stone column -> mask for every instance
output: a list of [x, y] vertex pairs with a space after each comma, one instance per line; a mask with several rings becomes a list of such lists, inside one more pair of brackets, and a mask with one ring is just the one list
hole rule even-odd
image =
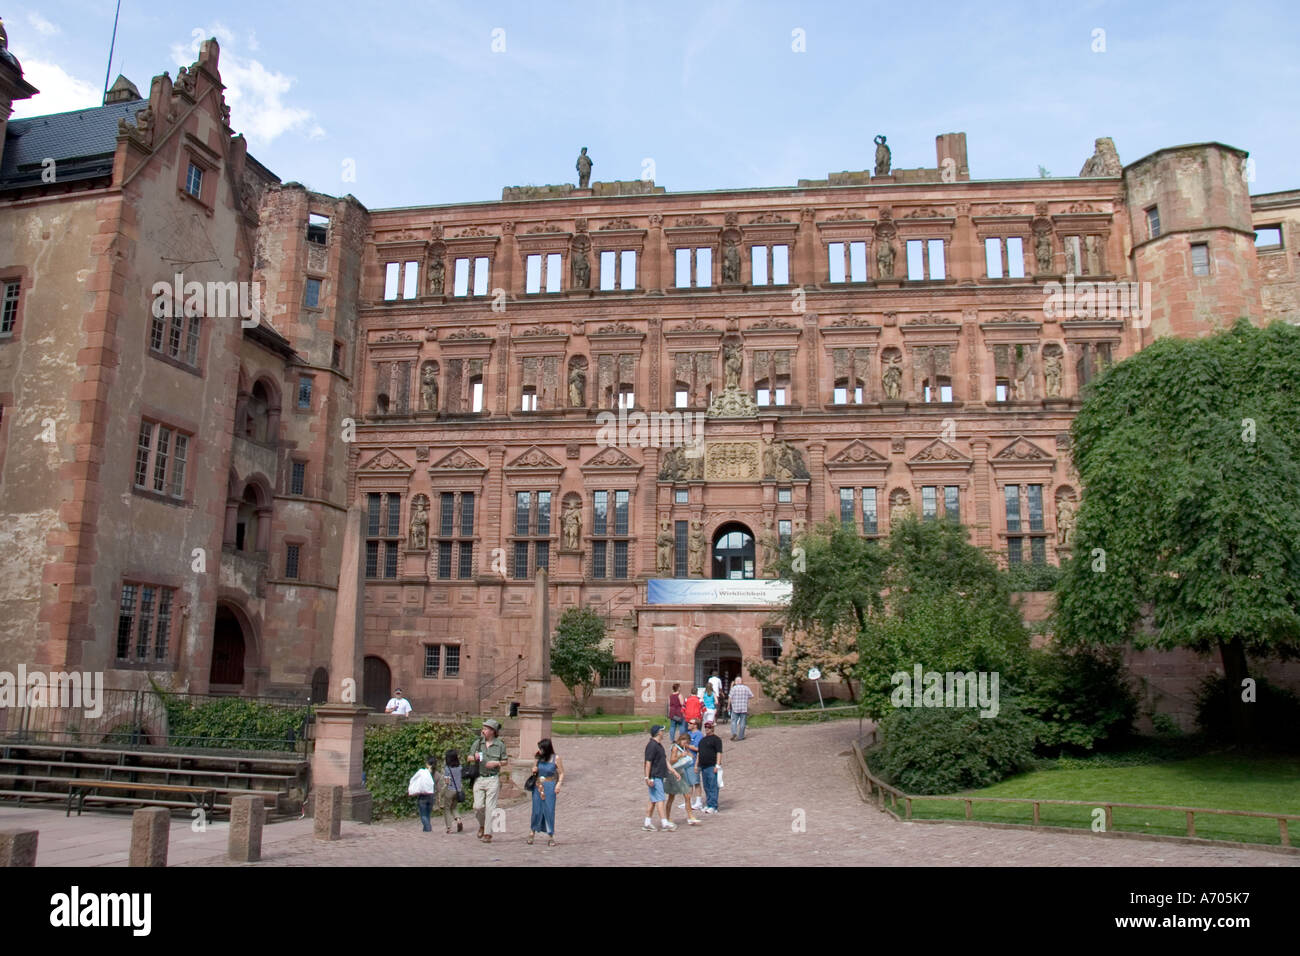
[[0, 868], [17, 867], [34, 867], [37, 853], [38, 830], [8, 830], [0, 832]]
[[521, 782], [528, 774], [538, 741], [551, 736], [552, 716], [555, 710], [551, 702], [551, 678], [550, 655], [551, 631], [549, 607], [548, 575], [546, 569], [539, 569], [535, 577], [533, 599], [533, 619], [527, 654], [527, 675], [522, 700], [518, 710], [519, 750], [512, 766], [512, 775], [519, 772]]
[[810, 499], [811, 513], [808, 526], [814, 526], [826, 516], [826, 475], [824, 466], [826, 445], [822, 440], [808, 442], [807, 448], [809, 455], [809, 470], [811, 478]]
[[318, 797], [334, 785], [342, 788], [343, 809], [353, 821], [370, 823], [372, 808], [372, 796], [361, 782], [365, 719], [369, 709], [357, 703], [363, 672], [364, 584], [361, 545], [363, 509], [355, 502], [349, 509], [345, 528], [331, 647], [330, 681], [328, 703], [316, 708], [317, 729], [315, 750], [312, 762], [313, 784]]
[[170, 825], [170, 811], [165, 808], [156, 807], [136, 809], [133, 814], [129, 859], [129, 867], [163, 867], [167, 865]]
[[815, 209], [809, 207], [801, 210], [801, 219], [795, 240], [795, 248], [789, 262], [791, 286], [816, 290], [825, 279], [826, 273], [820, 273], [817, 268], [818, 259], [826, 259], [826, 255], [816, 248], [819, 244], [815, 223]]
[[975, 543], [981, 548], [989, 548], [993, 546], [994, 538], [991, 517], [991, 504], [992, 488], [989, 459], [990, 442], [984, 438], [977, 438], [971, 441], [972, 455], [974, 461], [972, 478], [975, 509]]
[[647, 238], [646, 251], [645, 289], [648, 294], [661, 295], [666, 285], [664, 272], [665, 250], [665, 242], [663, 232], [663, 216], [659, 212], [649, 216], [650, 227]]

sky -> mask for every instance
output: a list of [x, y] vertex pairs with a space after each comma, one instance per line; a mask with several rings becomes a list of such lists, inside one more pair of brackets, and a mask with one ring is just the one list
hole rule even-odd
[[[1111, 136], [1125, 164], [1162, 147], [1215, 140], [1250, 151], [1253, 194], [1300, 187], [1300, 131], [1295, 102], [1300, 85], [1300, 2], [1016, 2], [967, 4], [878, 2], [717, 2], [439, 3], [228, 2], [198, 5], [123, 0], [110, 81], [122, 72], [147, 95], [151, 76], [194, 61], [199, 38], [218, 37], [233, 127], [248, 137], [250, 152], [280, 177], [332, 195], [353, 194], [369, 208], [498, 200], [503, 186], [576, 182], [575, 157], [587, 145], [597, 181], [651, 178], [669, 191], [786, 186], [874, 165], [874, 135], [887, 134], [895, 167], [935, 167], [935, 135], [964, 130], [973, 180], [1077, 175], [1098, 136]], [[15, 105], [15, 118], [96, 106], [102, 99], [114, 11], [113, 0], [48, 0], [8, 8], [9, 46], [40, 95]]]

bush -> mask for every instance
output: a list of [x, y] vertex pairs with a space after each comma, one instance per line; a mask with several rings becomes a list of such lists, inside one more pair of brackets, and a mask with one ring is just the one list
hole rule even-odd
[[467, 721], [437, 722], [426, 720], [409, 720], [403, 723], [366, 727], [363, 762], [367, 787], [373, 798], [374, 817], [407, 817], [416, 815], [416, 801], [406, 793], [411, 775], [425, 766], [426, 757], [430, 754], [437, 756], [440, 770], [447, 749], [456, 749], [463, 758], [477, 737], [477, 728]]
[[1003, 697], [997, 717], [981, 718], [977, 709], [947, 708], [897, 708], [882, 719], [878, 727], [882, 743], [867, 756], [870, 769], [884, 780], [910, 794], [942, 794], [988, 786], [1032, 766], [1033, 726], [1011, 699]]
[[1019, 702], [1024, 711], [1034, 722], [1038, 749], [1043, 753], [1056, 754], [1067, 748], [1091, 750], [1099, 743], [1124, 737], [1130, 730], [1137, 711], [1137, 701], [1128, 683], [1120, 653], [1113, 650], [1067, 650], [1055, 644], [1052, 648], [1031, 651], [1027, 679], [1027, 687]]
[[210, 699], [196, 704], [181, 696], [156, 688], [166, 711], [168, 722], [168, 746], [180, 747], [200, 745], [226, 749], [291, 750], [301, 738], [305, 720], [309, 711], [307, 707], [277, 706], [235, 697]]
[[[1300, 726], [1300, 697], [1286, 689], [1272, 685], [1265, 678], [1258, 678], [1255, 689], [1256, 701], [1252, 704], [1254, 725], [1258, 743], [1268, 747], [1286, 750], [1300, 749], [1295, 736], [1296, 728]], [[1235, 736], [1231, 713], [1235, 702], [1240, 699], [1242, 688], [1233, 686], [1222, 676], [1211, 676], [1203, 680], [1197, 696], [1197, 724], [1204, 736], [1213, 743], [1234, 742]]]
[[1060, 566], [1048, 564], [1021, 563], [1010, 565], [1004, 573], [1008, 589], [1013, 592], [1034, 591], [1053, 591], [1061, 575]]

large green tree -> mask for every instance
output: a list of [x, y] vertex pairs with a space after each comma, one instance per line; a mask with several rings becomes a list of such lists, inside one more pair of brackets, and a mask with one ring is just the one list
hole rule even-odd
[[587, 703], [600, 675], [614, 664], [613, 654], [604, 645], [606, 627], [604, 619], [589, 608], [568, 608], [561, 616], [556, 626], [551, 652], [551, 671], [571, 693], [576, 716], [584, 716]]
[[[1218, 651], [1229, 683], [1238, 696], [1248, 672], [1248, 657], [1300, 652], [1300, 348], [1300, 329], [1280, 322], [1261, 329], [1241, 320], [1229, 331], [1196, 340], [1165, 338], [1111, 368], [1092, 384], [1073, 425], [1073, 456], [1084, 490], [1077, 518], [1074, 560], [1067, 564], [1058, 591], [1058, 638], [1069, 642]], [[1252, 740], [1250, 704], [1237, 698], [1233, 722], [1240, 742]]]

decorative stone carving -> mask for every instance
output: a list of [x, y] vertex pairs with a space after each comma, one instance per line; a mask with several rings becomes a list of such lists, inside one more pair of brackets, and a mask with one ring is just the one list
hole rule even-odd
[[483, 464], [462, 450], [456, 449], [430, 467], [434, 469], [465, 470], [484, 470]]
[[573, 239], [571, 254], [571, 266], [573, 278], [573, 286], [577, 289], [589, 289], [591, 280], [591, 269], [587, 254], [590, 244], [590, 240], [586, 235], [580, 234]]
[[561, 519], [564, 550], [578, 551], [581, 543], [582, 517], [582, 507], [580, 499], [573, 497], [566, 501]]
[[876, 144], [874, 176], [889, 176], [891, 165], [891, 149], [886, 145], [887, 139], [886, 135], [881, 134], [874, 137], [874, 142]]
[[659, 480], [679, 482], [703, 479], [704, 457], [695, 446], [674, 446], [666, 451], [661, 461]]
[[847, 446], [829, 460], [828, 464], [860, 464], [864, 462], [886, 462], [885, 458], [860, 440], [855, 440]]
[[520, 333], [520, 337], [545, 336], [561, 336], [565, 334], [561, 329], [543, 324], [530, 327]]
[[708, 227], [712, 225], [706, 217], [698, 215], [691, 216], [679, 217], [675, 222], [675, 227]]
[[425, 411], [438, 411], [438, 377], [439, 369], [436, 361], [425, 362], [421, 372], [420, 393], [421, 397], [421, 408]]
[[891, 438], [891, 453], [896, 454], [904, 454], [906, 449], [906, 440], [900, 437]]
[[775, 212], [767, 212], [759, 215], [751, 220], [751, 224], [769, 224], [790, 223], [789, 219], [780, 215]]
[[760, 321], [749, 327], [752, 330], [793, 330], [798, 327], [793, 323], [773, 318], [769, 318]]
[[581, 450], [581, 444], [577, 442], [566, 443], [566, 459], [576, 459], [580, 458]]
[[707, 418], [730, 418], [755, 417], [758, 413], [758, 408], [753, 398], [746, 391], [742, 391], [738, 386], [725, 387], [722, 393], [714, 397], [707, 412]]
[[891, 492], [889, 500], [891, 531], [912, 514], [912, 510], [910, 496], [906, 490], [900, 488]]
[[669, 575], [673, 574], [675, 537], [669, 521], [665, 519], [660, 522], [659, 531], [656, 538], [657, 556], [657, 569], [660, 574]]
[[1070, 497], [1058, 494], [1056, 505], [1057, 550], [1066, 551], [1072, 549], [1076, 520], [1076, 507], [1074, 501]]
[[624, 218], [617, 218], [607, 222], [600, 227], [600, 231], [613, 230], [629, 230], [637, 228], [633, 223]]
[[706, 543], [702, 523], [698, 520], [691, 520], [690, 525], [690, 534], [688, 542], [688, 570], [690, 574], [702, 576], [704, 571], [704, 562]]
[[917, 463], [938, 462], [964, 462], [969, 460], [952, 446], [940, 439], [936, 439], [918, 452], [910, 460]]
[[457, 234], [457, 238], [480, 238], [489, 237], [491, 234], [484, 229], [476, 226], [472, 226], [464, 229]]
[[988, 216], [1011, 216], [1020, 215], [1021, 211], [1020, 207], [1006, 204], [998, 204], [981, 210], [983, 215]]
[[1043, 347], [1043, 363], [1045, 386], [1045, 395], [1049, 398], [1060, 398], [1062, 389], [1062, 371], [1063, 357], [1061, 347], [1055, 344], [1049, 344]]
[[714, 442], [707, 446], [705, 455], [704, 476], [706, 480], [759, 480], [762, 476], [758, 442]]
[[943, 212], [935, 207], [928, 206], [926, 207], [918, 207], [907, 214], [904, 218], [911, 219], [934, 218], [943, 218]]
[[953, 325], [958, 323], [954, 319], [934, 313], [924, 313], [906, 321], [903, 325], [910, 326]]
[[639, 469], [638, 463], [628, 455], [614, 447], [607, 447], [591, 457], [583, 466], [584, 469], [592, 467], [606, 467]]
[[576, 162], [575, 167], [578, 173], [579, 183], [579, 188], [584, 189], [589, 188], [593, 161], [587, 154], [587, 147], [582, 147]]
[[1013, 310], [1009, 310], [986, 320], [990, 323], [1025, 323], [1034, 321], [1028, 317]]
[[428, 544], [428, 500], [425, 495], [421, 494], [413, 497], [411, 506], [412, 512], [409, 529], [408, 544], [409, 549], [420, 551], [427, 550]]
[[855, 315], [846, 315], [829, 323], [829, 327], [842, 328], [856, 328], [869, 327], [871, 324], [869, 320], [864, 317]]
[[[195, 93], [197, 74], [196, 70], [192, 72], [182, 65], [178, 70], [177, 77], [175, 82], [173, 88], [182, 92], [192, 97]], [[197, 67], [197, 63], [193, 65]]]
[[422, 445], [416, 447], [416, 461], [428, 461], [429, 457], [429, 445]]
[[408, 333], [401, 331], [394, 331], [380, 336], [376, 341], [380, 343], [397, 342], [412, 342], [416, 341], [415, 337]]
[[725, 244], [723, 255], [722, 272], [722, 283], [727, 284], [736, 284], [740, 282], [740, 259], [739, 244], [733, 240], [728, 240]]
[[1047, 274], [1051, 272], [1053, 256], [1050, 230], [1042, 229], [1035, 234], [1035, 250], [1036, 266], [1038, 274]]
[[993, 460], [1002, 461], [1039, 461], [1050, 460], [1051, 456], [1040, 448], [1022, 437], [1017, 439], [995, 455]]
[[648, 218], [651, 228], [658, 228], [662, 227], [663, 221], [663, 215], [659, 213], [651, 213]]
[[890, 279], [894, 278], [895, 258], [895, 252], [893, 244], [887, 237], [878, 242], [876, 258], [878, 279]]
[[743, 353], [741, 347], [737, 345], [729, 345], [724, 347], [724, 388], [738, 388], [743, 365]]
[[1071, 447], [1071, 436], [1067, 433], [1058, 433], [1055, 437], [1055, 443], [1058, 451], [1069, 451]]
[[444, 294], [445, 272], [444, 260], [440, 256], [433, 259], [429, 272], [429, 292], [433, 295], [440, 295]]
[[587, 360], [579, 355], [570, 361], [568, 380], [568, 386], [569, 406], [575, 408], [586, 407], [586, 386]]
[[589, 334], [593, 335], [604, 334], [638, 334], [639, 330], [627, 323], [623, 322], [615, 322], [595, 329]]
[[801, 453], [787, 442], [778, 440], [764, 443], [763, 455], [764, 467], [764, 478], [771, 478], [781, 482], [787, 482], [798, 479], [808, 479], [810, 475]]
[[449, 334], [448, 339], [453, 340], [480, 339], [486, 339], [490, 337], [487, 334], [478, 330], [472, 329], [463, 329]]
[[694, 317], [687, 321], [677, 325], [673, 331], [701, 331], [714, 332], [718, 331], [714, 327], [698, 318]]
[[882, 375], [882, 388], [884, 396], [887, 400], [901, 400], [902, 386], [902, 356], [900, 351], [894, 347], [886, 350], [882, 353], [882, 361], [884, 368]]
[[779, 539], [775, 531], [774, 520], [770, 514], [765, 517], [764, 530], [759, 539], [763, 549], [761, 564], [765, 573], [774, 572], [777, 564]]

